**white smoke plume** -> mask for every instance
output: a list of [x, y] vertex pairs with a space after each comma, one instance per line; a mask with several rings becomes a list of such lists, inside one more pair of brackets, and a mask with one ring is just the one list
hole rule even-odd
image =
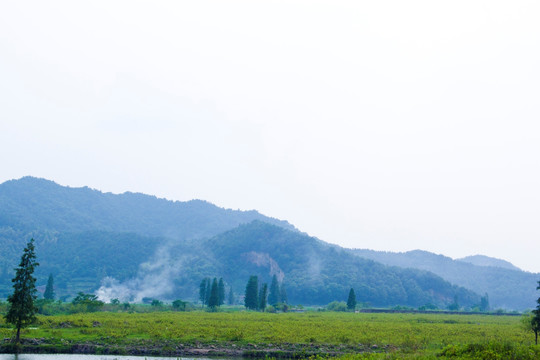
[[141, 302], [143, 298], [161, 298], [172, 292], [174, 288], [174, 279], [178, 277], [182, 268], [180, 259], [171, 259], [171, 250], [170, 246], [164, 246], [159, 249], [150, 261], [141, 264], [136, 277], [123, 282], [121, 282], [111, 277], [107, 277], [102, 280], [102, 286], [95, 292], [99, 299], [105, 302], [109, 302], [113, 299], [117, 299], [123, 302]]

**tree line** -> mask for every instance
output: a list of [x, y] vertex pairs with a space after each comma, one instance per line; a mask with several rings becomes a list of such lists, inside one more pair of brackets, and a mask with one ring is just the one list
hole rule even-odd
[[[225, 285], [222, 277], [218, 281], [215, 277], [212, 281], [208, 276], [201, 281], [199, 291], [199, 298], [203, 306], [205, 305], [211, 309], [215, 309], [225, 303]], [[229, 304], [233, 304], [234, 300], [234, 294], [231, 286], [229, 292], [228, 300]]]
[[247, 309], [254, 310], [265, 311], [268, 304], [274, 307], [282, 304], [286, 312], [287, 298], [287, 294], [283, 283], [279, 283], [276, 275], [274, 274], [269, 289], [267, 283], [264, 283], [259, 286], [259, 281], [257, 276], [251, 275], [247, 283], [245, 291], [244, 304]]

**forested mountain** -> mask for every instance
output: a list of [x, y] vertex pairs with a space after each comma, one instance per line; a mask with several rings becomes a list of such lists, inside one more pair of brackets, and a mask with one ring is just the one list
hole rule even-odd
[[[359, 302], [366, 302], [376, 306], [406, 305], [415, 307], [431, 303], [443, 307], [453, 301], [456, 294], [462, 306], [471, 306], [479, 302], [479, 296], [471, 291], [453, 285], [430, 272], [392, 267], [354, 256], [348, 250], [327, 244], [303, 234], [259, 221], [255, 221], [205, 240], [180, 241], [146, 237], [135, 234], [102, 232], [63, 233], [55, 235], [36, 233], [36, 251], [40, 265], [37, 269], [38, 284], [44, 285], [50, 272], [54, 275], [58, 295], [72, 295], [79, 291], [93, 292], [100, 288], [100, 294], [106, 298], [119, 298], [123, 300], [140, 301], [145, 297], [168, 299], [182, 298], [196, 300], [200, 280], [205, 277], [223, 277], [228, 285], [233, 286], [235, 293], [242, 295], [249, 275], [258, 275], [261, 282], [269, 282], [275, 273], [284, 283], [290, 302], [306, 304], [325, 304], [335, 300], [345, 300], [350, 287], [354, 287]], [[4, 267], [0, 280], [2, 285], [0, 297], [5, 297], [11, 290], [9, 269]], [[5, 236], [0, 241], [7, 243]]]
[[194, 200], [184, 202], [172, 201], [138, 193], [115, 194], [102, 192], [88, 188], [73, 188], [61, 186], [49, 180], [30, 177], [25, 177], [18, 180], [8, 181], [0, 185], [0, 228], [7, 227], [19, 230], [70, 232], [93, 231], [128, 232], [148, 236], [162, 236], [174, 239], [192, 239], [212, 236], [253, 220], [260, 220], [293, 230], [293, 226], [286, 222], [264, 216], [256, 211], [241, 211], [220, 208], [206, 201]]
[[238, 294], [242, 294], [249, 276], [257, 275], [267, 283], [275, 273], [284, 283], [291, 303], [324, 304], [336, 300], [345, 300], [350, 287], [354, 287], [359, 301], [378, 306], [402, 305], [419, 306], [430, 303], [445, 306], [454, 300], [456, 294], [462, 306], [471, 306], [479, 302], [479, 294], [451, 284], [430, 272], [392, 267], [358, 257], [346, 250], [301, 233], [286, 222], [266, 217], [254, 211], [245, 212], [222, 209], [204, 201], [174, 202], [145, 195], [128, 193], [117, 195], [84, 188], [67, 188], [43, 179], [24, 178], [0, 184], [0, 241], [2, 248], [0, 255], [0, 297], [5, 297], [11, 290], [12, 271], [26, 242], [33, 236], [36, 241], [36, 251], [40, 265], [36, 271], [38, 284], [45, 285], [49, 273], [54, 274], [57, 294], [61, 296], [73, 296], [77, 291], [97, 292], [104, 298], [121, 297], [125, 300], [139, 301], [145, 297], [196, 300], [200, 281], [205, 277], [222, 277]]
[[499, 308], [521, 310], [533, 308], [537, 297], [535, 285], [540, 278], [540, 274], [525, 272], [518, 269], [509, 268], [508, 263], [497, 259], [491, 259], [489, 263], [499, 265], [495, 266], [476, 265], [462, 260], [454, 260], [448, 257], [431, 253], [426, 251], [416, 250], [403, 253], [386, 252], [363, 249], [353, 249], [353, 253], [360, 257], [373, 260], [391, 266], [398, 266], [404, 268], [411, 268], [424, 270], [432, 272], [452, 283], [474, 291], [480, 294], [488, 294], [491, 308]]
[[270, 283], [273, 274], [283, 279], [290, 299], [295, 302], [317, 304], [325, 304], [334, 300], [346, 300], [351, 287], [355, 288], [356, 295], [359, 302], [367, 302], [376, 306], [403, 305], [418, 306], [433, 303], [443, 306], [453, 301], [456, 294], [464, 306], [470, 306], [479, 302], [479, 296], [472, 292], [450, 284], [432, 273], [416, 270], [388, 267], [376, 262], [359, 258], [351, 254], [348, 250], [324, 243], [314, 238], [261, 222], [256, 221], [239, 227], [208, 240], [204, 245], [208, 251], [207, 255], [214, 267], [215, 274], [222, 274], [227, 279], [231, 279], [236, 288], [242, 288], [250, 274], [258, 275], [264, 282]]

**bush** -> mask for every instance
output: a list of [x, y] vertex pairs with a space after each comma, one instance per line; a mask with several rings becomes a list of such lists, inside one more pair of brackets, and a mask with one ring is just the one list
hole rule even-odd
[[326, 310], [330, 311], [345, 312], [348, 310], [347, 305], [344, 301], [339, 302], [337, 301], [333, 301], [326, 306]]
[[444, 348], [441, 353], [440, 356], [473, 359], [500, 359], [531, 360], [538, 359], [540, 355], [540, 348], [533, 346], [529, 346], [517, 345], [509, 343], [489, 342], [490, 343], [477, 344], [450, 345]]

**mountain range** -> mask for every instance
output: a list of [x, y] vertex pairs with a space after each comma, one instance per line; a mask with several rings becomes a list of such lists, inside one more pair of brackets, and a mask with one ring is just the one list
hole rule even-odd
[[[10, 292], [12, 274], [25, 244], [31, 237], [35, 238], [39, 265], [35, 274], [41, 287], [45, 284], [49, 273], [54, 275], [57, 295], [67, 300], [79, 291], [94, 292], [104, 300], [117, 298], [128, 301], [140, 301], [144, 298], [197, 300], [199, 283], [205, 277], [222, 277], [237, 295], [242, 295], [249, 275], [258, 275], [262, 281], [269, 282], [275, 274], [287, 290], [289, 302], [321, 305], [336, 300], [346, 300], [349, 289], [354, 287], [359, 302], [376, 306], [419, 306], [431, 304], [444, 308], [457, 298], [460, 305], [470, 308], [479, 303], [481, 294], [488, 293], [492, 305], [509, 309], [525, 309], [533, 306], [536, 275], [506, 266], [483, 266], [489, 259], [476, 257], [457, 261], [425, 252], [397, 254], [345, 249], [306, 235], [285, 221], [267, 217], [255, 211], [241, 211], [220, 208], [206, 201], [194, 200], [185, 202], [171, 201], [137, 193], [111, 194], [88, 188], [73, 188], [61, 186], [49, 180], [26, 177], [0, 184], [0, 243], [3, 249], [0, 255], [0, 298], [5, 298]], [[506, 279], [499, 288], [492, 284], [493, 279]], [[458, 275], [459, 271], [467, 272], [473, 279]], [[430, 256], [438, 257], [431, 263]]]
[[523, 271], [506, 261], [479, 255], [456, 260], [450, 258], [425, 251], [418, 250], [401, 253], [377, 251], [362, 249], [354, 249], [353, 252], [358, 256], [369, 259], [391, 266], [420, 269], [431, 272], [440, 276], [452, 283], [469, 289], [473, 289], [480, 294], [488, 294], [490, 305], [495, 308], [523, 310], [532, 308], [536, 298], [538, 297], [535, 285], [540, 278], [540, 274], [531, 273]]

